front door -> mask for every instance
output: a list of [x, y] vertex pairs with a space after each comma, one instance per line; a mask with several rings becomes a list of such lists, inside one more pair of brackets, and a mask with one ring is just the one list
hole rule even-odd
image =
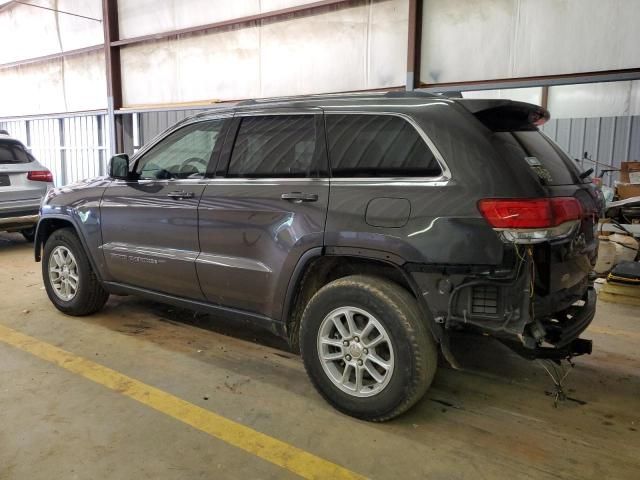
[[140, 156], [134, 167], [139, 177], [136, 181], [114, 180], [106, 190], [101, 203], [102, 247], [110, 279], [116, 282], [191, 299], [203, 299], [195, 269], [195, 261], [199, 253], [198, 230], [198, 204], [205, 187], [206, 174], [224, 125], [225, 119], [193, 122], [174, 131]]
[[201, 254], [197, 262], [197, 270], [203, 291], [209, 302], [279, 319], [289, 279], [301, 254], [312, 248], [322, 246], [329, 191], [322, 111], [311, 109], [304, 111], [272, 111], [267, 114], [248, 113], [236, 114], [229, 132], [220, 162], [222, 166], [219, 176], [208, 181], [199, 207]]

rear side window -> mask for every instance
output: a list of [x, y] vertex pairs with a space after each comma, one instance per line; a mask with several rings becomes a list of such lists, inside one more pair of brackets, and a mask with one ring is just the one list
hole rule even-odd
[[442, 174], [442, 170], [433, 153], [413, 126], [405, 120], [397, 116], [387, 115], [329, 114], [325, 116], [330, 160], [333, 177], [434, 177]]
[[566, 154], [548, 138], [539, 131], [515, 131], [494, 133], [498, 141], [496, 145], [511, 161], [525, 161], [538, 177], [542, 184], [551, 186], [558, 185], [570, 185], [576, 182], [575, 175], [578, 171]]
[[322, 164], [326, 162], [326, 155], [317, 130], [317, 115], [312, 114], [304, 115], [268, 115], [242, 118], [236, 138], [227, 173], [228, 177], [260, 178], [273, 177], [319, 177], [323, 171]]
[[0, 141], [0, 164], [15, 164], [28, 163], [33, 161], [20, 143], [12, 141]]

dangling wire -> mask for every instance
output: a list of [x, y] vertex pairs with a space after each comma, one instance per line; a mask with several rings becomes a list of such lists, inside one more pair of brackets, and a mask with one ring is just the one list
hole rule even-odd
[[564, 381], [575, 366], [569, 357], [566, 360], [569, 366], [563, 372], [561, 361], [546, 359], [537, 359], [538, 364], [539, 363], [552, 379], [554, 384], [554, 391], [551, 393], [554, 398], [554, 407], [557, 408], [559, 402], [564, 401], [567, 399], [563, 386]]

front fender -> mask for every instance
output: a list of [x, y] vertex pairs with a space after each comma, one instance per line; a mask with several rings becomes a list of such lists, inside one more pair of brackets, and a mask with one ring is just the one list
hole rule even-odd
[[78, 236], [96, 274], [100, 280], [110, 280], [105, 276], [106, 271], [104, 259], [101, 248], [102, 242], [100, 207], [102, 197], [108, 183], [106, 179], [99, 178], [51, 190], [44, 199], [40, 211], [40, 218], [36, 230], [36, 237], [34, 242], [35, 260], [40, 261], [44, 243], [52, 232], [59, 228], [72, 227]]

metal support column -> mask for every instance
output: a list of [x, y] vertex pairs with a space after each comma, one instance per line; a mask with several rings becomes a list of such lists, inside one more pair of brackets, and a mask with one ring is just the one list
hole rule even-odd
[[65, 131], [64, 118], [58, 118], [57, 123], [59, 135], [59, 144], [60, 166], [60, 174], [61, 184], [64, 185], [68, 183], [68, 179], [67, 170], [68, 168], [67, 164], [66, 135]]
[[119, 39], [118, 13], [117, 0], [102, 0], [103, 12], [104, 47], [105, 53], [107, 88], [107, 120], [109, 124], [110, 140], [110, 152], [115, 153], [122, 151], [123, 146], [122, 133], [122, 128], [116, 120], [114, 112], [122, 107], [122, 94], [121, 73], [120, 52], [119, 47], [110, 44]]
[[549, 85], [545, 85], [540, 88], [542, 88], [541, 93], [541, 103], [540, 105], [545, 109], [549, 108], [548, 107], [549, 89]]
[[420, 85], [420, 65], [422, 33], [422, 0], [409, 0], [408, 31], [407, 60], [406, 91], [412, 91]]

